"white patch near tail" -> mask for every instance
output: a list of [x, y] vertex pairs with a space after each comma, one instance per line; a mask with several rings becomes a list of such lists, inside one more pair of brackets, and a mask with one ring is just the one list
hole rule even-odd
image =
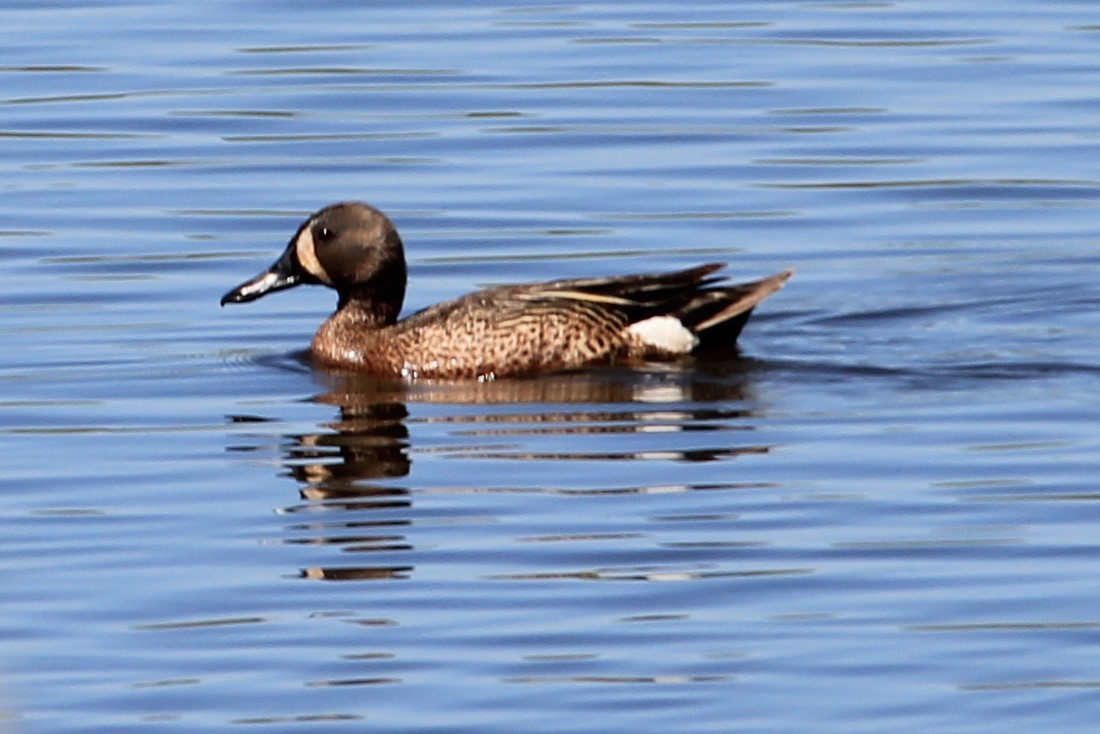
[[687, 354], [699, 343], [698, 338], [676, 318], [671, 316], [656, 316], [631, 324], [626, 331], [631, 334], [641, 343], [649, 347], [671, 354]]

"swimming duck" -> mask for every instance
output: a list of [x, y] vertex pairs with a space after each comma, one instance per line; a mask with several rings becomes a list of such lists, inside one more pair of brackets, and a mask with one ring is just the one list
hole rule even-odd
[[402, 242], [392, 221], [376, 208], [362, 202], [342, 202], [317, 211], [302, 224], [272, 267], [225, 293], [220, 304], [249, 302], [270, 293], [304, 284], [323, 284], [338, 291], [338, 307], [312, 338], [312, 357], [323, 366], [405, 378], [490, 379], [537, 374], [616, 362], [675, 358], [707, 345], [733, 344], [756, 304], [783, 286], [793, 272], [787, 270], [757, 281], [729, 286], [715, 273], [726, 265], [712, 263], [673, 272], [562, 280], [488, 288], [427, 308], [398, 321], [406, 290], [407, 270]]

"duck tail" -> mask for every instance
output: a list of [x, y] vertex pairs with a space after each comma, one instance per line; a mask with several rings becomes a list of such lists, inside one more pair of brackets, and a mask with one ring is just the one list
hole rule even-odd
[[764, 299], [782, 288], [793, 274], [794, 270], [787, 270], [759, 280], [730, 286], [708, 287], [700, 290], [673, 314], [699, 339], [699, 348], [733, 345], [755, 307]]

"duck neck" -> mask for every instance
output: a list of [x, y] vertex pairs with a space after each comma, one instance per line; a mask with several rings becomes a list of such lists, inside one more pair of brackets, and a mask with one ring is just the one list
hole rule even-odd
[[341, 292], [339, 298], [337, 312], [355, 321], [378, 327], [395, 323], [399, 314], [403, 300], [403, 291], [399, 294], [380, 292], [367, 289], [358, 289], [352, 292]]
[[337, 287], [339, 295], [338, 311], [354, 309], [358, 316], [378, 326], [389, 325], [395, 323], [402, 307], [406, 289], [407, 269], [402, 241], [391, 225], [386, 237], [385, 246], [374, 250], [371, 256], [363, 261], [354, 276], [344, 281], [350, 284]]
[[394, 240], [384, 251], [381, 260], [370, 263], [371, 276], [366, 280], [338, 289], [339, 298], [337, 311], [352, 310], [356, 311], [356, 318], [360, 318], [376, 326], [383, 326], [395, 323], [401, 310], [405, 296], [407, 276], [406, 263], [400, 241], [395, 232], [390, 235]]

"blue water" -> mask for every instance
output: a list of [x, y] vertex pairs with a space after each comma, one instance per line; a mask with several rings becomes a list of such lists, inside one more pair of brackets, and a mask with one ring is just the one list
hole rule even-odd
[[[1089, 3], [619, 3], [600, 5], [452, 4], [22, 3], [0, 9], [0, 337], [0, 730], [19, 734], [128, 731], [671, 732], [1094, 731], [1100, 673], [1098, 347], [1097, 91], [1100, 27]], [[405, 237], [412, 274], [407, 311], [492, 283], [670, 268], [723, 259], [744, 279], [794, 266], [796, 278], [757, 310], [735, 356], [487, 384], [393, 384], [313, 371], [298, 357], [335, 300], [319, 287], [220, 310], [219, 295], [271, 262], [309, 211], [352, 197], [388, 211]]]

